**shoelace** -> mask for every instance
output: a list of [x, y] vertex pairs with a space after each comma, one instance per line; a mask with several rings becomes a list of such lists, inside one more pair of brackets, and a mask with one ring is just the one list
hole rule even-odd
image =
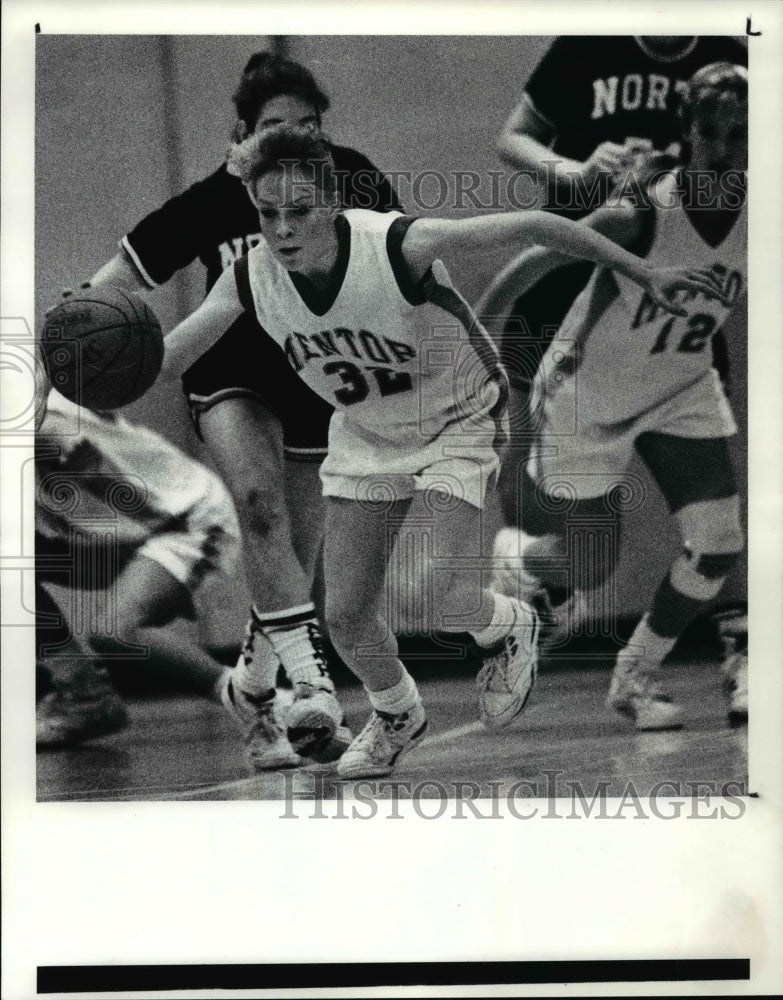
[[315, 658], [319, 668], [324, 676], [328, 676], [328, 662], [324, 642], [323, 634], [319, 626], [312, 622], [306, 623], [307, 634], [315, 652]]
[[374, 745], [377, 731], [380, 729], [386, 735], [388, 731], [388, 725], [378, 713], [374, 712], [366, 726], [354, 741], [352, 748], [354, 750], [368, 750]]

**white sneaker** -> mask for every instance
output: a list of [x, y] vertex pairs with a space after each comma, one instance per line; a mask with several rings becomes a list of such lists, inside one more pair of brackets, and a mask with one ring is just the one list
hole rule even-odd
[[365, 727], [353, 741], [337, 763], [337, 776], [344, 778], [379, 777], [389, 774], [403, 753], [408, 751], [423, 735], [427, 727], [426, 713], [420, 701], [411, 710], [397, 715], [374, 711]]
[[504, 595], [528, 602], [542, 589], [538, 579], [523, 568], [523, 552], [532, 539], [526, 533], [518, 529], [506, 527], [499, 530], [495, 538], [493, 548], [493, 571], [490, 589]]
[[270, 695], [254, 696], [245, 693], [233, 683], [233, 678], [228, 677], [222, 691], [221, 700], [243, 730], [245, 746], [245, 756], [255, 771], [273, 770], [299, 766], [303, 763], [302, 759], [294, 750], [276, 716], [276, 699], [274, 690]]
[[537, 677], [539, 622], [538, 616], [532, 608], [523, 602], [514, 600], [516, 621], [509, 634], [498, 646], [483, 651], [484, 663], [476, 678], [479, 699], [480, 719], [487, 728], [501, 728], [508, 725], [523, 709], [529, 697]]
[[682, 710], [662, 688], [657, 666], [647, 663], [641, 655], [633, 655], [627, 648], [619, 652], [612, 676], [607, 701], [608, 706], [634, 721], [636, 730], [658, 730], [679, 729], [683, 726]]
[[740, 725], [748, 722], [748, 665], [747, 648], [730, 654], [723, 662], [721, 666], [721, 672], [723, 676], [723, 689], [728, 701], [728, 718], [731, 725]]

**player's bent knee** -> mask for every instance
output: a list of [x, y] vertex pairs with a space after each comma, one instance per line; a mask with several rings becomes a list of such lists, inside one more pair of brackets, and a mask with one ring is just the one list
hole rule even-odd
[[353, 651], [359, 646], [378, 641], [382, 638], [386, 630], [378, 619], [369, 619], [365, 613], [361, 613], [361, 600], [342, 602], [331, 602], [327, 599], [325, 610], [325, 624], [331, 640], [337, 649]]
[[701, 502], [682, 509], [678, 515], [686, 552], [690, 557], [694, 570], [707, 579], [720, 579], [728, 575], [744, 548], [745, 538], [740, 519], [738, 497]]
[[251, 486], [242, 489], [233, 497], [235, 504], [238, 518], [243, 529], [261, 537], [266, 537], [287, 526], [288, 521], [283, 494], [256, 486]]

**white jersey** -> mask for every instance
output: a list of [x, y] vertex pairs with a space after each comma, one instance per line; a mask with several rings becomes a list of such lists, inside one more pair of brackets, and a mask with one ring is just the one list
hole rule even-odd
[[[356, 423], [390, 438], [412, 432], [430, 436], [482, 408], [487, 382], [506, 384], [496, 349], [463, 298], [454, 290], [443, 262], [435, 261], [425, 280], [413, 288], [399, 249], [407, 220], [397, 212], [381, 214], [364, 210], [348, 210], [337, 220], [339, 249], [334, 287], [322, 295], [303, 294], [301, 282], [278, 263], [264, 241], [249, 251], [247, 259], [250, 293], [259, 323], [283, 350], [290, 364], [315, 392]], [[242, 273], [237, 269], [237, 281], [242, 299]], [[396, 220], [402, 220], [395, 231], [389, 232]]]
[[[139, 543], [153, 534], [180, 529], [196, 517], [200, 525], [210, 522], [217, 528], [232, 535], [238, 534], [234, 509], [227, 491], [217, 476], [150, 429], [129, 423], [117, 414], [99, 414], [71, 403], [53, 389], [47, 399], [47, 413], [40, 430], [44, 456], [49, 441], [59, 453], [44, 463], [41, 503], [37, 511], [40, 526], [47, 532], [47, 514], [53, 515], [55, 526], [64, 514], [68, 520], [109, 520], [117, 526], [120, 540]], [[72, 501], [60, 506], [57, 502], [58, 483], [69, 484], [75, 491]], [[85, 490], [78, 489], [80, 479], [85, 482]]]
[[724, 241], [714, 248], [701, 237], [681, 205], [676, 174], [666, 174], [655, 188], [655, 236], [646, 261], [653, 266], [683, 266], [710, 269], [720, 278], [730, 305], [700, 293], [682, 292], [676, 301], [687, 309], [687, 316], [676, 317], [651, 301], [644, 289], [623, 276], [597, 269], [567, 315], [539, 371], [543, 380], [557, 371], [576, 374], [580, 418], [606, 425], [630, 419], [659, 405], [712, 373], [711, 340], [746, 287], [747, 263], [747, 215], [743, 207]]

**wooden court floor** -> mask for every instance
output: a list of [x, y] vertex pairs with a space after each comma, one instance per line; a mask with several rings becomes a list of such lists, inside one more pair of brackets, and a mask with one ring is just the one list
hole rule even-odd
[[[397, 793], [386, 778], [373, 785], [374, 797], [419, 793], [421, 797], [492, 797], [494, 788], [514, 789], [515, 798], [573, 796], [573, 783], [589, 798], [597, 793], [621, 797], [632, 787], [635, 794], [692, 795], [688, 782], [711, 783], [716, 795], [731, 782], [728, 795], [747, 788], [747, 728], [729, 726], [715, 662], [690, 663], [665, 667], [667, 687], [686, 710], [686, 726], [681, 731], [641, 733], [604, 705], [610, 671], [593, 667], [552, 667], [542, 671], [528, 707], [509, 729], [488, 733], [478, 722], [474, 684], [471, 676], [449, 676], [419, 681], [430, 721], [428, 736], [403, 758], [393, 775]], [[241, 737], [221, 707], [189, 696], [129, 698], [132, 726], [123, 732], [72, 750], [48, 750], [37, 753], [38, 801], [275, 800], [354, 798], [357, 782], [338, 781], [332, 766], [308, 767], [286, 772], [250, 774], [243, 759]], [[359, 687], [347, 687], [341, 692], [349, 723], [356, 732], [368, 717], [367, 700]], [[659, 782], [671, 783], [661, 791], [654, 791]]]

